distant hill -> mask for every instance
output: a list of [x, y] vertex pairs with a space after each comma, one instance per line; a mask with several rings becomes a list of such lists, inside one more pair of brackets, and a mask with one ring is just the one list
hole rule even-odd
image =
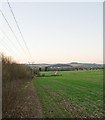
[[50, 67], [73, 67], [71, 65], [67, 64], [54, 64], [52, 65], [48, 66]]
[[60, 63], [56, 64], [44, 64], [46, 63], [42, 64], [26, 64], [29, 66], [33, 68], [34, 67], [35, 68], [39, 68], [39, 67], [43, 68], [47, 67], [58, 68], [59, 67], [64, 68], [68, 68], [66, 67], [71, 68], [75, 67], [86, 68], [101, 68], [104, 66], [102, 64], [88, 63], [80, 63], [76, 62], [73, 62], [65, 64]]
[[101, 68], [104, 66], [101, 64], [89, 63], [81, 63], [73, 62], [68, 64], [70, 64], [70, 65], [74, 67], [77, 66], [83, 68], [98, 68], [96, 67]]

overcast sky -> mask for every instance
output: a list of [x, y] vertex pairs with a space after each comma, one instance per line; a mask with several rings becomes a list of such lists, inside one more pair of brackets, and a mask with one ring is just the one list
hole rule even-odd
[[3, 3], [2, 6], [2, 10], [4, 14], [12, 28], [18, 39], [23, 47], [21, 48], [16, 40], [13, 35], [4, 19], [2, 17], [2, 23], [0, 29], [1, 30], [2, 29], [9, 38], [10, 40], [7, 39], [4, 34], [0, 31], [0, 51], [2, 51], [6, 54], [12, 56], [16, 60], [20, 62], [25, 62], [32, 61], [36, 63], [68, 63], [73, 61], [82, 62], [102, 63], [103, 61], [103, 7], [103, 3], [99, 2], [89, 3], [78, 2], [72, 3], [52, 3], [44, 2], [46, 3], [39, 2], [41, 3], [31, 2], [22, 2], [18, 3], [14, 2], [16, 3], [10, 3], [21, 30], [26, 42], [32, 56], [32, 59], [30, 58], [23, 42], [22, 41], [21, 37], [17, 28], [7, 3]]

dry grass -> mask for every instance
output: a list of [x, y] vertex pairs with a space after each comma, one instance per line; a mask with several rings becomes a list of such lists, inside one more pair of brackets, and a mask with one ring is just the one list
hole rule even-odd
[[[31, 72], [29, 68], [28, 68], [24, 65], [19, 64], [13, 61], [12, 60], [10, 57], [7, 57], [2, 54], [1, 56], [2, 62], [2, 114], [3, 118], [6, 118], [10, 113], [10, 117], [12, 114], [12, 110], [13, 112], [15, 102], [18, 95], [18, 93], [22, 85], [28, 81], [31, 80]], [[20, 99], [19, 97], [18, 99]]]

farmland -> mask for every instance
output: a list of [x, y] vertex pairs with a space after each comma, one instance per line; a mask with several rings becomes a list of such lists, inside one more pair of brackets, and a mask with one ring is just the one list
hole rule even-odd
[[[103, 111], [103, 71], [101, 70], [93, 70], [87, 71], [83, 70], [85, 71], [60, 71], [61, 76], [38, 77], [33, 79], [33, 83], [38, 97], [41, 104], [42, 110], [44, 117], [49, 118], [53, 118], [51, 117], [58, 118], [62, 118], [89, 117], [102, 117], [103, 115], [102, 113]], [[48, 71], [50, 72], [43, 72], [41, 73], [48, 74], [52, 74], [52, 72]]]

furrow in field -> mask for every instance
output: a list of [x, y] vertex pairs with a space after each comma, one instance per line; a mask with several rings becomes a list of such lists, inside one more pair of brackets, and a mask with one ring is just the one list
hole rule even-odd
[[[58, 115], [59, 117], [59, 112], [61, 115], [63, 111], [63, 113], [71, 113], [73, 117], [94, 117], [102, 117], [103, 107], [102, 109], [103, 104], [103, 100], [102, 95], [103, 97], [102, 88], [102, 84], [100, 83], [102, 78], [103, 77], [98, 76], [98, 79], [96, 75], [93, 73], [84, 74], [76, 73], [72, 72], [72, 74], [69, 74], [69, 72], [62, 72], [63, 74], [62, 76], [58, 76], [52, 77], [54, 76], [48, 77], [44, 77], [36, 78], [36, 84], [38, 87], [37, 91], [39, 91], [40, 97], [40, 99], [45, 99], [45, 101], [41, 101], [42, 105], [44, 104], [45, 110], [48, 108], [49, 108], [49, 110], [53, 105], [56, 110], [56, 106], [58, 107], [57, 110], [61, 109], [62, 112], [61, 113], [59, 111]], [[50, 100], [50, 102], [46, 102], [49, 98]], [[86, 78], [85, 80], [82, 78]], [[56, 116], [58, 116], [54, 114], [56, 113], [53, 114]], [[46, 103], [47, 107], [45, 105]], [[89, 83], [88, 81], [89, 78]], [[91, 82], [90, 80], [91, 78]], [[44, 91], [44, 95], [43, 93]], [[47, 110], [46, 112], [48, 112]], [[93, 78], [94, 77], [94, 80]], [[96, 78], [96, 81], [95, 79]], [[95, 83], [94, 81], [95, 80]], [[46, 96], [48, 97], [45, 97]], [[49, 107], [50, 105], [50, 108]]]
[[[73, 97], [72, 95], [72, 101], [74, 101], [74, 103], [75, 103], [79, 106], [83, 107], [87, 110], [86, 111], [90, 112], [91, 115], [94, 111], [95, 114], [95, 112], [100, 110], [100, 108], [97, 108], [97, 105], [95, 105], [95, 101], [91, 101], [91, 99], [84, 98], [86, 99], [82, 98], [80, 99], [78, 98], [79, 96], [76, 97], [76, 96]], [[66, 88], [67, 89], [66, 93], [66, 95], [64, 91], [63, 94], [64, 92], [63, 97], [64, 95], [67, 99], [69, 94], [67, 91], [69, 91], [69, 88]], [[60, 86], [62, 85], [58, 86], [58, 88], [63, 88], [64, 87], [65, 88], [65, 86], [64, 85]], [[93, 111], [89, 111], [88, 108], [90, 108], [90, 106]], [[50, 92], [52, 87], [50, 85], [49, 90]], [[57, 87], [54, 86], [55, 89], [57, 89]], [[57, 85], [60, 85], [58, 84], [54, 83]], [[76, 88], [72, 88], [72, 90], [74, 89]], [[100, 102], [99, 100], [98, 104]], [[101, 105], [102, 104], [98, 105], [101, 106]], [[46, 87], [47, 87], [47, 86], [46, 85]], [[74, 94], [75, 94], [75, 93], [74, 92]], [[81, 97], [81, 96], [80, 95], [80, 97]], [[70, 97], [69, 96], [69, 98], [70, 98]], [[86, 105], [86, 103], [87, 103], [87, 104]], [[97, 103], [96, 102], [96, 104], [97, 104]], [[92, 112], [92, 113], [91, 114], [91, 112]], [[101, 112], [100, 113], [101, 115]], [[63, 89], [63, 90], [64, 90], [64, 89]]]

